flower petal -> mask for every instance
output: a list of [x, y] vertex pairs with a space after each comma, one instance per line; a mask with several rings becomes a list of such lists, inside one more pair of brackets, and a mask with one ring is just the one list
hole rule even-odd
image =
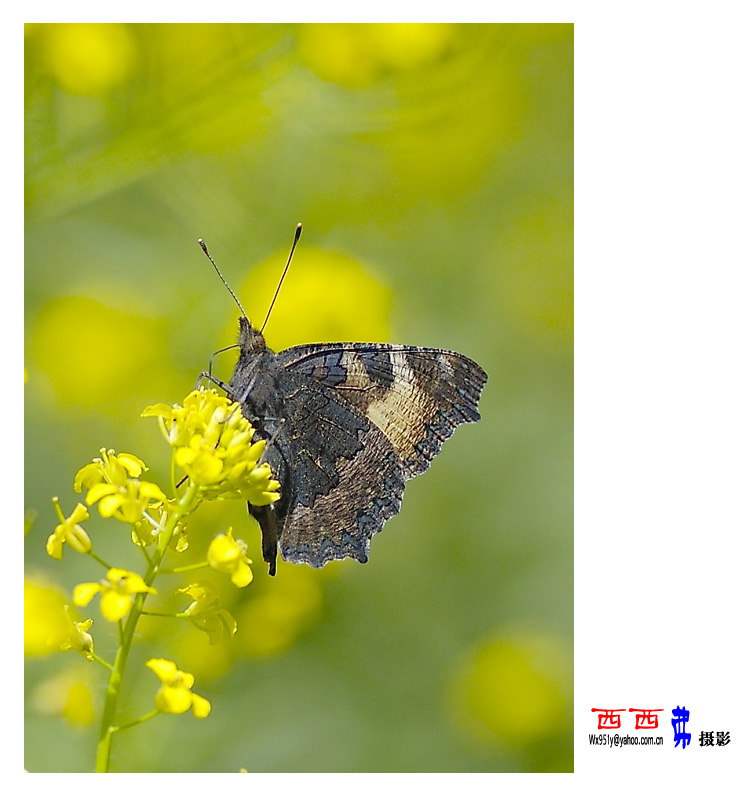
[[143, 461], [139, 458], [133, 455], [124, 453], [117, 454], [118, 461], [126, 470], [130, 477], [136, 478], [144, 471], [148, 469]]
[[46, 544], [46, 550], [48, 555], [60, 561], [63, 557], [63, 537], [55, 531], [48, 538]]
[[167, 684], [172, 684], [175, 680], [177, 672], [177, 666], [173, 661], [162, 658], [153, 658], [146, 661], [146, 666], [153, 671], [162, 683]]
[[112, 622], [116, 622], [124, 617], [130, 610], [133, 603], [133, 596], [127, 595], [123, 595], [114, 590], [104, 591], [104, 593], [101, 598], [100, 606], [101, 612], [106, 619]]
[[157, 693], [155, 700], [155, 704], [158, 709], [164, 713], [179, 714], [185, 713], [191, 706], [193, 697], [192, 693], [187, 689], [169, 686], [163, 686]]
[[111, 494], [115, 494], [119, 491], [116, 486], [103, 482], [99, 482], [89, 488], [87, 495], [85, 498], [86, 503], [91, 506], [103, 497]]
[[211, 713], [211, 705], [209, 701], [201, 696], [194, 693], [192, 695], [192, 705], [193, 715], [197, 718], [205, 718]]
[[253, 574], [250, 568], [246, 563], [242, 561], [237, 566], [231, 574], [231, 580], [234, 585], [240, 588], [247, 586], [253, 579]]
[[85, 582], [75, 586], [73, 592], [73, 601], [76, 606], [82, 607], [87, 605], [97, 593], [101, 591], [101, 586], [99, 583], [91, 582]]

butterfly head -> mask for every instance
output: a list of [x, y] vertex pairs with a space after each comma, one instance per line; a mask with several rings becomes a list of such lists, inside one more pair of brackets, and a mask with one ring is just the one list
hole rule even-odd
[[244, 354], [261, 352], [267, 349], [262, 332], [266, 325], [285, 277], [302, 230], [302, 226], [300, 222], [296, 228], [292, 245], [286, 264], [263, 324], [259, 330], [255, 329], [249, 320], [238, 298], [226, 281], [210, 254], [206, 245], [202, 238], [198, 240], [199, 245], [210, 261], [219, 277], [226, 287], [239, 308], [241, 315], [239, 320], [240, 326], [238, 345]]
[[246, 315], [242, 315], [239, 319], [239, 332], [238, 343], [242, 352], [256, 352], [263, 351], [266, 347], [264, 336], [260, 331], [254, 328]]

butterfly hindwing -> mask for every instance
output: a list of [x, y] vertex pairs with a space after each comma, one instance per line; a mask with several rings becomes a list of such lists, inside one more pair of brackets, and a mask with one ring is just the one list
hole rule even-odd
[[272, 520], [268, 514], [273, 510], [276, 535], [283, 559], [292, 562], [305, 562], [317, 568], [332, 559], [349, 557], [366, 562], [370, 538], [381, 529], [387, 519], [399, 511], [404, 485], [397, 456], [391, 444], [373, 424], [332, 388], [299, 372], [293, 373], [281, 368], [272, 381], [283, 399], [279, 408], [282, 418], [263, 457], [270, 464], [281, 485], [281, 498], [272, 510], [263, 508], [254, 513], [263, 528]]

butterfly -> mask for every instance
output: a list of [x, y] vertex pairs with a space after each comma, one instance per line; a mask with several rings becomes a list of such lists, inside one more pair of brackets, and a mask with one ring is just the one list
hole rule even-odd
[[[334, 559], [352, 558], [366, 563], [371, 539], [400, 508], [406, 481], [425, 471], [458, 424], [479, 421], [478, 402], [488, 376], [476, 362], [451, 350], [386, 344], [346, 342], [298, 345], [275, 353], [267, 346], [261, 330], [255, 329], [230, 288], [242, 312], [238, 339], [239, 357], [226, 390], [255, 428], [255, 439], [269, 440], [261, 460], [268, 463], [280, 485], [280, 499], [272, 505], [248, 508], [261, 527], [263, 556], [271, 575], [275, 575], [278, 549], [284, 561], [319, 567]], [[303, 226], [298, 225], [288, 261], [277, 289], [276, 299]], [[222, 278], [203, 241], [198, 241]]]

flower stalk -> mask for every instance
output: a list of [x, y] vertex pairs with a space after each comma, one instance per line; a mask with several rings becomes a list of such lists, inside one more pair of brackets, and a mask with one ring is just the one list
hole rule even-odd
[[[194, 676], [178, 669], [176, 663], [164, 658], [149, 658], [146, 666], [160, 679], [160, 687], [154, 698], [154, 709], [137, 720], [121, 723], [117, 718], [125, 672], [139, 621], [143, 614], [183, 619], [207, 634], [210, 644], [217, 644], [224, 634], [236, 634], [236, 621], [221, 603], [219, 591], [207, 578], [199, 578], [174, 592], [188, 597], [192, 602], [181, 612], [145, 611], [148, 596], [157, 594], [154, 584], [160, 575], [185, 573], [208, 568], [228, 574], [235, 587], [246, 587], [253, 579], [245, 541], [234, 537], [232, 528], [211, 538], [206, 561], [190, 565], [163, 566], [165, 555], [177, 556], [188, 548], [186, 520], [205, 500], [237, 498], [260, 507], [278, 500], [280, 485], [273, 478], [269, 465], [261, 462], [265, 441], [253, 442], [254, 428], [242, 415], [240, 406], [212, 390], [194, 390], [181, 406], [158, 404], [144, 409], [142, 416], [158, 418], [159, 428], [171, 448], [172, 499], [155, 483], [141, 478], [148, 467], [136, 456], [101, 448], [101, 455], [79, 470], [73, 483], [76, 493], [86, 488], [85, 505], [79, 502], [66, 518], [57, 499], [53, 499], [60, 522], [45, 542], [48, 555], [60, 561], [66, 549], [88, 555], [106, 568], [105, 579], [75, 585], [72, 603], [82, 608], [99, 595], [101, 616], [118, 628], [118, 649], [112, 664], [95, 654], [90, 618], [78, 621], [68, 606], [65, 610], [65, 629], [60, 644], [62, 650], [74, 649], [91, 662], [98, 662], [110, 672], [105, 693], [95, 763], [95, 772], [109, 772], [114, 734], [161, 714], [181, 714], [191, 710], [195, 717], [205, 719], [212, 709], [208, 699], [192, 691]], [[93, 542], [82, 524], [90, 518], [88, 507], [96, 505], [100, 515], [129, 525], [131, 540], [147, 562], [144, 575], [118, 567], [111, 567], [93, 549]], [[177, 481], [178, 470], [185, 475]]]
[[[108, 772], [113, 733], [120, 729], [115, 727], [115, 718], [120, 697], [124, 673], [137, 624], [142, 614], [148, 593], [144, 592], [137, 595], [122, 631], [120, 645], [113, 666], [106, 692], [96, 758], [96, 772]], [[198, 485], [190, 483], [186, 491], [171, 513], [163, 530], [159, 536], [157, 547], [144, 577], [146, 584], [151, 587], [159, 571], [161, 563], [178, 523], [191, 511], [198, 494]]]

